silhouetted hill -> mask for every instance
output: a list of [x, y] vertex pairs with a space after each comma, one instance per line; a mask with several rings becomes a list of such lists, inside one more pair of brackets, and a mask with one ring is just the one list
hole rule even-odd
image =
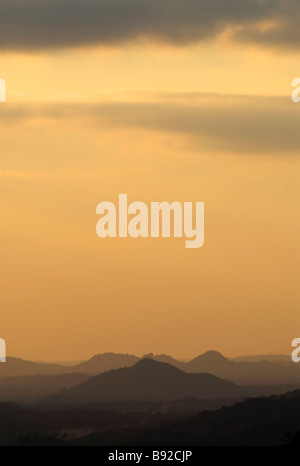
[[99, 434], [94, 433], [70, 443], [70, 445], [88, 446], [97, 445], [120, 445], [128, 446], [133, 445], [166, 446], [281, 446], [288, 442], [293, 445], [299, 445], [300, 439], [299, 435], [300, 419], [300, 390], [280, 396], [273, 396], [266, 398], [252, 398], [229, 407], [224, 407], [215, 411], [204, 411], [199, 414], [187, 418], [165, 421], [138, 429], [133, 426], [129, 426], [125, 429], [112, 429]]
[[218, 377], [226, 379], [238, 384], [272, 385], [281, 384], [300, 384], [300, 366], [293, 363], [287, 364], [280, 362], [276, 363], [267, 361], [253, 362], [240, 362], [229, 360], [219, 353], [215, 351], [210, 351], [183, 365], [183, 369], [190, 373], [195, 373], [208, 372]]
[[141, 359], [136, 356], [127, 354], [106, 353], [102, 354], [96, 355], [87, 361], [73, 367], [73, 371], [75, 370], [81, 373], [91, 374], [93, 375], [106, 372], [113, 369], [120, 369], [120, 368], [133, 366], [135, 364]]
[[229, 407], [222, 408], [214, 412], [205, 411], [180, 423], [174, 423], [149, 434], [148, 439], [143, 439], [143, 445], [207, 445], [212, 446], [233, 445], [254, 446], [265, 445], [274, 446], [283, 444], [285, 434], [290, 432], [295, 434], [292, 441], [296, 444], [299, 439], [297, 434], [300, 424], [300, 390], [280, 396], [272, 396], [268, 398], [253, 398]]
[[43, 398], [47, 397], [63, 390], [79, 384], [87, 380], [89, 376], [84, 374], [72, 373], [74, 374], [54, 375], [40, 375], [17, 377], [4, 377], [0, 378], [0, 402], [36, 402]]
[[39, 375], [54, 375], [72, 373], [79, 373], [91, 375], [95, 375], [101, 373], [114, 369], [131, 366], [138, 362], [141, 359], [133, 355], [109, 353], [97, 355], [86, 361], [73, 366], [63, 366], [65, 365], [47, 363], [33, 362], [13, 357], [7, 357], [7, 362], [0, 364], [0, 377], [13, 377]]
[[214, 368], [221, 367], [223, 368], [232, 366], [232, 362], [224, 357], [222, 354], [216, 351], [209, 351], [195, 358], [189, 362], [184, 365], [186, 371], [193, 372], [199, 372], [199, 367], [203, 371], [210, 370], [213, 366]]
[[185, 363], [181, 361], [179, 361], [168, 355], [163, 354], [155, 355], [151, 353], [147, 355], [142, 356], [144, 357], [143, 358], [153, 359], [155, 361], [160, 362], [167, 363], [176, 367], [180, 369], [184, 370], [184, 367]]
[[0, 377], [17, 376], [40, 375], [53, 375], [73, 373], [79, 373], [91, 375], [97, 375], [114, 369], [118, 369], [126, 367], [131, 367], [141, 360], [149, 358], [155, 361], [168, 363], [188, 373], [208, 373], [220, 378], [239, 384], [246, 385], [271, 385], [300, 386], [300, 364], [296, 364], [291, 361], [244, 361], [230, 360], [226, 358], [220, 353], [216, 351], [209, 351], [195, 358], [189, 362], [184, 362], [176, 360], [170, 356], [166, 355], [156, 355], [150, 354], [145, 357], [141, 358], [134, 355], [109, 353], [99, 354], [84, 362], [71, 367], [57, 364], [37, 363], [9, 357], [6, 363], [0, 365]]
[[266, 361], [280, 363], [291, 363], [291, 355], [275, 354], [260, 354], [256, 355], [247, 355], [234, 358], [231, 358], [232, 361], [241, 362], [259, 362]]
[[55, 375], [67, 373], [72, 372], [77, 372], [74, 368], [62, 366], [63, 365], [55, 364], [40, 363], [24, 360], [19, 358], [11, 357], [7, 357], [6, 363], [0, 363], [0, 377], [7, 377], [39, 375]]
[[187, 415], [170, 412], [123, 412], [103, 410], [99, 405], [88, 406], [84, 405], [76, 406], [44, 407], [27, 407], [6, 403], [0, 404], [0, 446], [52, 446], [141, 446], [206, 446], [280, 446], [286, 444], [300, 446], [300, 390], [281, 396], [274, 396], [267, 398], [255, 398], [240, 402], [230, 407], [218, 409], [214, 411], [203, 411], [195, 415]]
[[218, 378], [209, 374], [188, 374], [168, 364], [158, 362], [147, 358], [140, 361], [132, 367], [115, 370], [110, 371], [92, 378], [80, 385], [65, 391], [63, 395], [55, 396], [51, 398], [51, 403], [89, 403], [98, 402], [135, 401], [174, 400], [182, 398], [191, 397], [205, 399], [239, 396], [246, 390], [242, 387], [239, 387], [232, 383]]

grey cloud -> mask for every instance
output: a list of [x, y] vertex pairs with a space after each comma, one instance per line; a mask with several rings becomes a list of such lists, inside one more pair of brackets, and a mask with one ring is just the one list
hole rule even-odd
[[[146, 40], [163, 42], [175, 45], [187, 45], [203, 40], [212, 39], [232, 26], [236, 40], [254, 42], [274, 46], [296, 47], [300, 42], [299, 28], [295, 19], [299, 11], [299, 0], [0, 0], [0, 49], [29, 50], [104, 44], [109, 45]], [[261, 22], [272, 21], [275, 25], [275, 30], [262, 32], [258, 28]]]
[[168, 133], [186, 138], [197, 149], [220, 151], [231, 151], [243, 153], [299, 153], [300, 137], [299, 127], [300, 123], [299, 111], [297, 104], [293, 104], [290, 98], [280, 97], [231, 96], [203, 95], [189, 97], [187, 93], [184, 99], [181, 95], [183, 103], [174, 103], [166, 97], [165, 101], [154, 103], [120, 103], [76, 104], [54, 104], [11, 106], [6, 104], [6, 110], [0, 113], [0, 122], [12, 125], [21, 125], [23, 121], [39, 119], [42, 117], [56, 121], [61, 125], [78, 119], [81, 126], [85, 124], [89, 128], [102, 131], [106, 128], [130, 128], [156, 131]]

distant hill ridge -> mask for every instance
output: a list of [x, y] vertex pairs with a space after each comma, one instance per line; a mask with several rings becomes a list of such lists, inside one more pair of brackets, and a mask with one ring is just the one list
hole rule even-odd
[[247, 360], [230, 360], [223, 356], [220, 352], [214, 351], [209, 351], [187, 362], [179, 361], [167, 355], [157, 355], [149, 354], [142, 358], [128, 354], [107, 353], [95, 355], [91, 359], [73, 366], [65, 366], [58, 364], [36, 363], [38, 362], [27, 361], [17, 358], [8, 357], [6, 363], [0, 364], [0, 377], [38, 375], [52, 375], [76, 373], [80, 373], [92, 376], [106, 372], [112, 369], [119, 369], [125, 367], [131, 367], [144, 358], [152, 359], [159, 362], [166, 362], [179, 369], [188, 373], [209, 373], [218, 377], [240, 384], [272, 385], [277, 384], [300, 384], [300, 367], [291, 362], [278, 361], [258, 360], [251, 361]]
[[242, 396], [245, 391], [243, 387], [240, 387], [228, 381], [220, 379], [210, 374], [189, 374], [167, 363], [158, 362], [148, 358], [141, 360], [133, 366], [125, 368], [112, 370], [103, 374], [98, 375], [81, 384], [64, 391], [64, 393], [51, 397], [51, 402], [55, 404], [66, 403], [88, 403], [126, 401], [150, 401], [175, 400], [190, 397], [204, 399], [208, 399], [237, 396]]

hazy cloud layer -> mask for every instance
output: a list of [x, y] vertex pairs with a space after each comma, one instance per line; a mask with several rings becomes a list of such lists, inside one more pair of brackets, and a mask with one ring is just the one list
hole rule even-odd
[[168, 43], [176, 45], [186, 45], [214, 38], [231, 27], [233, 39], [266, 45], [293, 48], [300, 47], [300, 28], [297, 22], [300, 12], [300, 0], [0, 0], [0, 49], [30, 50], [48, 48], [103, 44], [108, 45], [137, 41], [143, 39]]
[[173, 103], [167, 100], [154, 103], [124, 103], [72, 104], [32, 104], [15, 106], [6, 104], [5, 111], [0, 112], [0, 120], [1, 124], [21, 125], [25, 122], [31, 122], [38, 121], [39, 127], [44, 118], [46, 126], [51, 121], [64, 125], [77, 120], [81, 128], [85, 125], [93, 131], [102, 131], [106, 128], [129, 128], [157, 131], [187, 137], [196, 149], [227, 151], [246, 153], [286, 153], [299, 151], [300, 137], [299, 129], [300, 117], [297, 105], [291, 103], [290, 99], [279, 97], [247, 97], [219, 96], [205, 95], [195, 98], [195, 94], [189, 99], [188, 93], [182, 102]]

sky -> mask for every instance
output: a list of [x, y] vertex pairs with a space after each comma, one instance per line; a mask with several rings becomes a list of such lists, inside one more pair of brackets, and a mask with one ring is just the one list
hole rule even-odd
[[[292, 80], [299, 75], [299, 2], [295, 0], [87, 0], [66, 1], [57, 0], [0, 0], [0, 77], [6, 80], [7, 102], [0, 105], [0, 337], [5, 339], [8, 355], [37, 360], [78, 360], [105, 352], [170, 354], [178, 358], [189, 359], [212, 348], [228, 356], [264, 353], [291, 353], [291, 341], [299, 335], [299, 232], [299, 190], [300, 104], [291, 102]], [[128, 193], [128, 202], [179, 201], [205, 202], [205, 243], [201, 249], [185, 249], [183, 238], [99, 238], [96, 234], [96, 206], [103, 201], [118, 202], [118, 193]]]

